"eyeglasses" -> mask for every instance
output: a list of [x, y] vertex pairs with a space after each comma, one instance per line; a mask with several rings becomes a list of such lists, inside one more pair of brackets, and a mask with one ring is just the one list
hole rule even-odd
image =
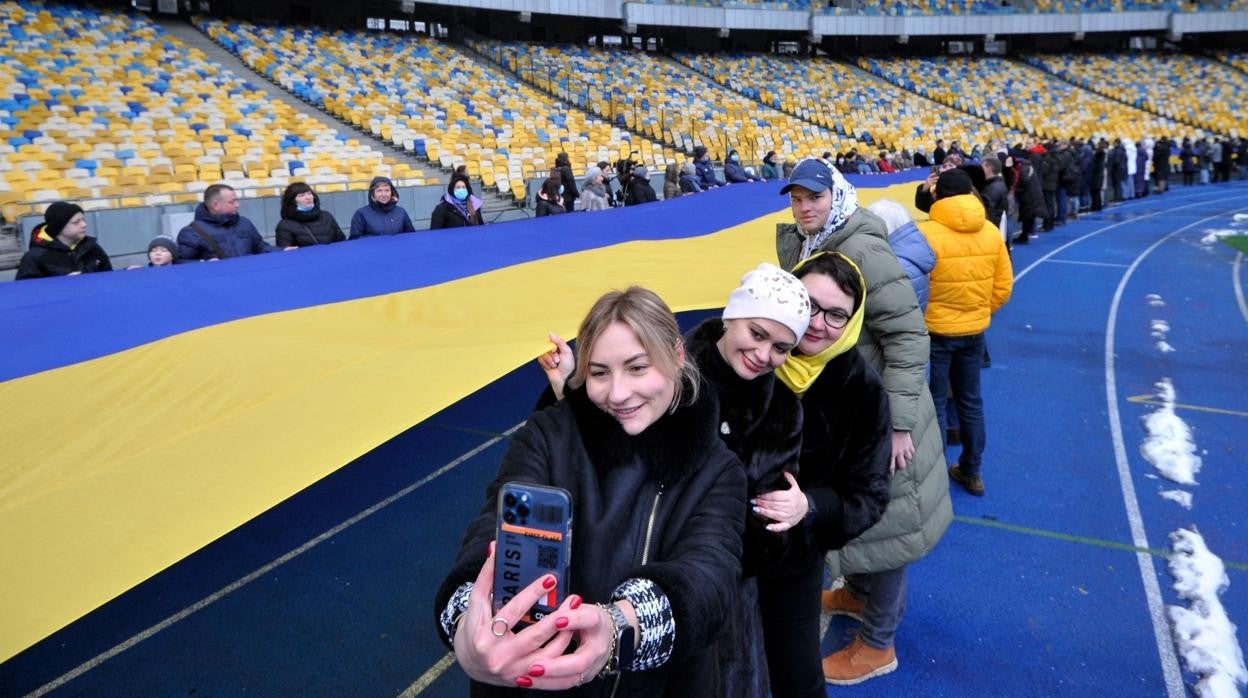
[[850, 315], [838, 308], [832, 308], [826, 309], [819, 307], [812, 299], [811, 304], [811, 315], [812, 319], [817, 315], [822, 314], [824, 323], [829, 327], [835, 329], [840, 329], [845, 327], [850, 319]]

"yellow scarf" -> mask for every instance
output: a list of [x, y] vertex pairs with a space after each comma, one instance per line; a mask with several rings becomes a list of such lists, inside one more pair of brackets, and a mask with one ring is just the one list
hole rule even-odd
[[846, 256], [838, 252], [823, 252], [812, 256], [798, 263], [793, 270], [794, 274], [810, 260], [825, 254], [837, 255], [849, 264], [857, 273], [862, 291], [861, 301], [838, 339], [830, 346], [816, 355], [810, 356], [791, 354], [781, 366], [776, 369], [776, 377], [787, 386], [800, 398], [817, 379], [828, 362], [834, 358], [854, 348], [860, 336], [865, 315], [866, 295], [866, 283], [858, 266]]

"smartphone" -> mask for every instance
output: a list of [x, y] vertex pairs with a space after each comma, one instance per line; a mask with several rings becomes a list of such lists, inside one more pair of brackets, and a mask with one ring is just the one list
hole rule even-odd
[[503, 484], [498, 493], [498, 502], [495, 559], [493, 608], [496, 613], [521, 591], [545, 574], [554, 573], [557, 579], [557, 585], [526, 613], [516, 625], [516, 629], [536, 622], [557, 609], [567, 596], [570, 585], [570, 560], [572, 533], [572, 505], [570, 493], [561, 488], [512, 482]]

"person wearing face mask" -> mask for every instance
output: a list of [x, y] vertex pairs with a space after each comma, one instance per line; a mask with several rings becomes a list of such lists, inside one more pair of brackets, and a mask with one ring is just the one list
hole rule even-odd
[[[836, 682], [856, 683], [878, 674], [874, 672], [896, 660], [892, 643], [905, 609], [905, 566], [925, 556], [937, 543], [952, 520], [944, 455], [944, 436], [939, 429], [926, 375], [930, 339], [914, 288], [889, 244], [887, 227], [877, 216], [858, 206], [856, 189], [822, 160], [810, 159], [799, 164], [788, 184], [781, 191], [788, 194], [796, 223], [777, 226], [777, 253], [782, 266], [788, 268], [819, 251], [839, 251], [857, 265], [866, 283], [863, 326], [856, 345], [868, 364], [880, 374], [887, 391], [893, 431], [890, 468], [893, 472], [889, 505], [880, 521], [826, 560], [832, 573], [846, 575], [854, 595], [825, 596], [825, 610], [835, 613], [861, 613], [864, 621], [858, 641], [824, 661], [825, 676]], [[867, 656], [871, 660], [865, 668], [859, 664]], [[879, 652], [863, 653], [864, 646]]]
[[349, 239], [353, 240], [363, 237], [415, 232], [415, 228], [406, 210], [398, 205], [398, 193], [390, 179], [382, 176], [373, 178], [368, 191], [368, 204], [355, 212], [351, 222]]
[[456, 173], [452, 178], [447, 188], [447, 192], [435, 207], [431, 216], [430, 229], [437, 229], [483, 225], [484, 223], [480, 211], [480, 200], [474, 198], [468, 176]]
[[98, 245], [95, 238], [87, 235], [87, 222], [82, 208], [75, 204], [67, 202], [54, 202], [46, 208], [44, 222], [37, 225], [32, 234], [30, 249], [22, 255], [14, 280], [81, 274], [113, 270], [108, 254]]
[[718, 180], [715, 174], [713, 165], [706, 147], [700, 145], [695, 147], [693, 151], [695, 168], [699, 184], [703, 190], [708, 190], [726, 184]]
[[740, 183], [758, 181], [758, 178], [750, 174], [746, 171], [741, 163], [739, 153], [735, 150], [730, 150], [724, 166], [724, 172], [725, 180], [729, 183]]
[[541, 217], [566, 213], [562, 203], [562, 185], [559, 177], [553, 175], [544, 181], [538, 192], [535, 207], [535, 217]]
[[610, 208], [610, 195], [604, 177], [603, 169], [598, 166], [590, 167], [580, 190], [580, 209], [584, 211], [590, 211], [605, 210]]
[[[469, 679], [471, 695], [524, 695], [527, 688], [571, 696], [602, 695], [654, 698], [715, 696], [714, 646], [724, 629], [739, 577], [747, 479], [740, 462], [720, 439], [716, 399], [702, 382], [670, 309], [650, 290], [635, 287], [607, 293], [596, 301], [579, 328], [576, 365], [558, 402], [532, 415], [512, 438], [495, 480], [488, 486], [482, 512], [469, 526], [451, 571], [436, 595], [437, 628]], [[501, 485], [512, 480], [559, 487], [570, 493], [575, 527], [568, 596], [557, 610], [522, 630], [515, 626], [520, 616], [557, 584], [552, 575], [543, 575], [495, 613], [491, 605], [497, 497]]]
[[302, 247], [345, 241], [346, 237], [331, 214], [321, 210], [319, 198], [308, 184], [301, 182], [290, 183], [284, 192], [281, 201], [281, 218], [276, 228], [276, 244], [281, 247], [295, 246]]

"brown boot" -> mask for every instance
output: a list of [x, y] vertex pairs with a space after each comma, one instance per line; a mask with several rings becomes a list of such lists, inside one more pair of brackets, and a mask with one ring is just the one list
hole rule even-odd
[[852, 594], [847, 587], [843, 586], [830, 591], [822, 591], [822, 610], [827, 613], [847, 616], [862, 621], [862, 612], [866, 603]]
[[883, 650], [873, 648], [863, 642], [857, 635], [850, 645], [821, 660], [826, 683], [837, 685], [854, 685], [875, 677], [890, 673], [898, 667], [894, 646]]

